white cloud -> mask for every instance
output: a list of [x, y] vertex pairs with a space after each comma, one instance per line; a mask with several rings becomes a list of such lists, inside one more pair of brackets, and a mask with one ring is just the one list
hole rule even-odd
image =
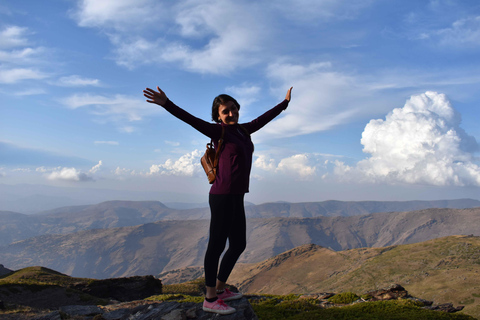
[[298, 154], [285, 158], [281, 159], [277, 165], [275, 160], [268, 157], [264, 155], [259, 155], [253, 164], [255, 168], [258, 168], [266, 171], [286, 174], [293, 177], [295, 181], [296, 180], [309, 180], [313, 178], [316, 174], [316, 161], [317, 163], [316, 155], [304, 154]]
[[71, 87], [93, 86], [99, 86], [100, 84], [100, 80], [96, 79], [84, 78], [78, 75], [70, 75], [72, 76], [61, 77], [56, 84], [60, 86]]
[[118, 176], [123, 176], [127, 175], [134, 176], [136, 174], [135, 170], [128, 169], [124, 168], [117, 167], [114, 172], [115, 175]]
[[[150, 0], [136, 1], [132, 0], [114, 1], [103, 1], [83, 0], [79, 4], [74, 16], [80, 26], [99, 28], [107, 34], [115, 49], [117, 63], [131, 69], [138, 65], [162, 62], [177, 62], [186, 69], [194, 72], [220, 74], [251, 65], [257, 61], [252, 54], [260, 49], [268, 29], [263, 22], [265, 15], [261, 10], [256, 10], [257, 4], [252, 3], [246, 6], [233, 1], [217, 0], [201, 1], [197, 0], [181, 1], [174, 3], [160, 3]], [[140, 36], [140, 31], [148, 31], [149, 39]], [[195, 45], [190, 44], [192, 39], [198, 40]]]
[[182, 63], [186, 69], [196, 72], [205, 73], [223, 74], [241, 67], [245, 67], [256, 63], [253, 53], [261, 48], [261, 41], [268, 29], [262, 22], [262, 15], [256, 12], [253, 2], [250, 7], [243, 6], [236, 1], [187, 1], [178, 6], [179, 10], [176, 15], [176, 22], [180, 27], [181, 36], [185, 38], [202, 38], [206, 44], [202, 47], [196, 49], [181, 42], [168, 46], [163, 58], [167, 61], [177, 61]]
[[99, 169], [100, 171], [100, 167], [102, 166], [102, 161], [100, 160], [98, 164], [92, 167], [89, 171], [89, 173], [96, 173]]
[[275, 171], [277, 167], [275, 160], [267, 157], [266, 155], [259, 155], [255, 160], [253, 164], [256, 167], [266, 171]]
[[[99, 116], [105, 117], [111, 120], [118, 121], [124, 120], [131, 121], [137, 121], [141, 120], [146, 116], [159, 113], [161, 109], [146, 103], [139, 99], [122, 95], [116, 95], [112, 97], [99, 95], [81, 94], [76, 94], [62, 100], [63, 104], [72, 109], [84, 107], [88, 108], [92, 114]], [[125, 132], [130, 132], [127, 128]]]
[[169, 159], [163, 164], [153, 165], [150, 167], [150, 171], [147, 175], [154, 175], [158, 174], [163, 175], [171, 175], [188, 176], [192, 176], [200, 171], [200, 159], [202, 155], [202, 152], [198, 150], [195, 150], [190, 153], [186, 154], [182, 156], [177, 160], [173, 160]]
[[13, 69], [0, 69], [0, 83], [10, 84], [18, 82], [24, 80], [34, 80], [43, 79], [49, 76], [48, 75], [40, 71], [34, 69], [22, 68], [15, 68]]
[[118, 0], [114, 1], [110, 0], [99, 1], [95, 0], [79, 0], [77, 6], [77, 10], [71, 14], [77, 21], [80, 26], [85, 27], [111, 28], [120, 31], [125, 31], [157, 21], [168, 15], [165, 9], [166, 5], [153, 0]]
[[29, 64], [37, 62], [41, 56], [47, 51], [46, 49], [41, 47], [35, 48], [25, 48], [17, 50], [9, 50], [11, 51], [0, 50], [0, 61], [18, 65], [21, 64]]
[[289, 87], [293, 86], [292, 100], [287, 110], [271, 123], [255, 135], [256, 139], [263, 140], [267, 138], [276, 138], [297, 136], [327, 130], [337, 125], [350, 121], [357, 115], [362, 113], [366, 108], [361, 109], [358, 103], [361, 100], [363, 104], [373, 102], [369, 109], [376, 104], [372, 97], [372, 90], [367, 85], [353, 76], [332, 70], [332, 65], [328, 62], [319, 62], [306, 65], [293, 64], [285, 62], [276, 62], [269, 65], [267, 72], [270, 79], [277, 84], [274, 93], [278, 98], [278, 102], [283, 100]]
[[292, 156], [288, 158], [282, 159], [278, 165], [277, 170], [278, 171], [286, 173], [296, 177], [300, 180], [310, 179], [314, 176], [316, 171], [315, 167], [308, 165], [309, 159], [308, 154], [298, 154]]
[[226, 88], [226, 92], [233, 95], [241, 107], [247, 106], [251, 104], [257, 100], [261, 90], [259, 86], [252, 85], [244, 83], [240, 86], [231, 86]]
[[94, 180], [89, 176], [73, 167], [69, 168], [63, 167], [65, 168], [58, 169], [49, 174], [47, 177], [50, 180], [54, 180], [75, 181], [75, 182], [82, 181], [89, 181]]
[[470, 17], [462, 19], [456, 21], [448, 28], [443, 29], [436, 31], [428, 36], [439, 39], [440, 44], [450, 46], [479, 46], [480, 42], [480, 15], [475, 17]]
[[365, 128], [360, 142], [364, 145], [364, 151], [372, 156], [361, 161], [354, 167], [348, 166], [342, 162], [336, 161], [335, 173], [339, 176], [348, 179], [377, 182], [421, 184], [441, 186], [480, 186], [480, 168], [475, 162], [474, 153], [480, 150], [475, 138], [466, 134], [464, 130], [460, 127], [461, 117], [455, 110], [445, 95], [434, 92], [428, 92], [411, 97], [402, 108], [397, 108], [387, 115], [385, 120], [379, 119], [370, 121]]
[[10, 48], [24, 46], [28, 45], [28, 39], [25, 37], [28, 33], [28, 28], [21, 27], [17, 26], [8, 26], [0, 31], [0, 48]]

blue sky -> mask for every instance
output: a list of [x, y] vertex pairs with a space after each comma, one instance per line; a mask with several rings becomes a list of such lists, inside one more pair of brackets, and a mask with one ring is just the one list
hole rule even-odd
[[194, 115], [209, 121], [212, 99], [221, 92], [233, 95], [241, 104], [240, 122], [249, 121], [283, 100], [288, 87], [294, 86], [289, 109], [252, 137], [255, 147], [250, 193], [246, 199], [255, 203], [271, 201], [380, 200], [448, 199], [467, 197], [479, 199], [480, 181], [478, 107], [480, 103], [480, 3], [476, 1], [431, 0], [427, 1], [401, 0], [234, 1], [76, 0], [0, 1], [0, 183], [9, 185], [32, 184], [55, 186], [75, 191], [81, 189], [158, 192], [159, 201], [199, 201], [206, 198], [209, 186], [198, 162], [208, 139], [171, 116], [159, 107], [145, 102], [142, 89], [159, 85], [171, 100]]

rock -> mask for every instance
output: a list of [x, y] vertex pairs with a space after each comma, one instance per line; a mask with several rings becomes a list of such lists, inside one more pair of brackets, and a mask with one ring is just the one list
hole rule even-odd
[[62, 320], [62, 319], [61, 315], [59, 311], [55, 311], [50, 313], [49, 313], [45, 315], [34, 318], [31, 320]]
[[446, 304], [442, 304], [435, 306], [430, 306], [424, 307], [424, 309], [440, 311], [451, 313], [457, 312], [463, 310], [464, 306], [462, 306], [454, 307], [452, 303], [444, 303]]
[[177, 309], [174, 310], [164, 316], [162, 316], [161, 320], [185, 320], [187, 319], [185, 310]]
[[335, 293], [317, 293], [315, 294], [305, 294], [299, 297], [299, 299], [312, 299], [321, 300], [325, 300], [335, 295]]
[[152, 276], [133, 276], [135, 277], [120, 278], [116, 278], [76, 283], [69, 288], [75, 289], [99, 298], [112, 298], [119, 301], [129, 301], [141, 299], [154, 295], [162, 293], [162, 284], [160, 280]]
[[408, 293], [405, 289], [405, 288], [398, 284], [394, 284], [386, 288], [368, 292], [366, 294], [371, 296], [373, 301], [384, 300], [389, 300], [405, 298], [411, 297]]
[[[142, 320], [155, 320], [159, 319], [166, 320], [188, 320], [186, 319], [199, 320], [216, 319], [219, 315], [203, 311], [201, 303], [169, 301], [162, 302], [156, 301], [139, 300], [137, 301], [126, 302], [115, 305], [101, 306], [86, 310], [85, 306], [76, 306], [62, 307], [60, 311], [70, 317], [74, 317], [77, 319], [91, 319], [92, 315], [97, 315], [94, 319], [111, 320], [125, 320], [129, 319]], [[258, 320], [249, 301], [245, 298], [228, 302], [230, 306], [234, 307], [237, 311], [233, 314], [220, 316], [222, 320]], [[47, 318], [41, 320], [47, 320]]]
[[96, 306], [90, 305], [76, 305], [72, 306], [64, 306], [60, 307], [59, 311], [70, 315], [71, 316], [86, 316], [99, 314], [104, 313], [102, 309]]

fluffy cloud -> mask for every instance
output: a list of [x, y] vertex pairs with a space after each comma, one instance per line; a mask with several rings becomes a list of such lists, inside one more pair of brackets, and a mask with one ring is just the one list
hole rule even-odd
[[275, 160], [269, 159], [264, 155], [258, 156], [254, 163], [254, 167], [267, 171], [286, 174], [290, 176], [293, 176], [295, 180], [308, 180], [312, 178], [316, 175], [316, 169], [315, 164], [311, 164], [316, 161], [312, 159], [312, 155], [304, 154], [297, 154], [287, 158], [281, 159], [277, 166]]
[[[87, 174], [73, 167], [63, 167], [57, 168], [47, 175], [48, 180], [58, 180], [78, 182], [93, 181], [93, 175], [97, 173], [102, 165], [101, 159], [98, 164], [92, 167], [88, 172], [90, 174]], [[49, 170], [44, 167], [40, 167], [35, 170], [38, 172], [46, 172]]]
[[354, 168], [341, 162], [336, 162], [335, 173], [345, 178], [350, 178], [381, 182], [421, 184], [441, 186], [480, 186], [480, 168], [475, 162], [474, 153], [479, 150], [479, 146], [474, 138], [466, 134], [464, 130], [460, 127], [461, 117], [455, 110], [445, 95], [434, 92], [428, 92], [411, 97], [402, 108], [397, 108], [387, 115], [385, 120], [379, 119], [370, 121], [364, 129], [361, 141], [364, 147], [364, 152], [371, 154], [370, 158], [360, 161]]
[[89, 0], [80, 0], [77, 4], [77, 9], [71, 15], [76, 19], [79, 25], [83, 27], [94, 27], [114, 29], [120, 31], [127, 31], [142, 25], [147, 25], [153, 21], [158, 21], [166, 15], [165, 5], [152, 0], [123, 0], [117, 1], [107, 0], [103, 1]]
[[288, 88], [293, 85], [292, 101], [288, 109], [279, 117], [255, 135], [257, 141], [272, 138], [289, 137], [323, 131], [352, 120], [356, 116], [368, 109], [359, 105], [359, 100], [364, 104], [370, 104], [368, 110], [374, 109], [378, 103], [373, 100], [373, 90], [360, 80], [351, 75], [334, 71], [330, 62], [318, 62], [305, 65], [282, 62], [275, 62], [268, 66], [268, 77], [277, 85], [274, 93], [279, 102], [284, 98]]
[[137, 98], [130, 97], [122, 95], [117, 95], [110, 97], [100, 95], [80, 94], [75, 94], [63, 100], [63, 104], [72, 109], [75, 109], [83, 107], [89, 108], [92, 114], [99, 116], [105, 117], [111, 120], [118, 121], [124, 120], [131, 121], [137, 121], [142, 120], [145, 116], [159, 113], [161, 109], [143, 102]]
[[49, 76], [38, 70], [26, 68], [14, 68], [12, 69], [0, 69], [0, 83], [10, 84], [18, 82], [24, 80], [29, 80], [33, 79], [34, 80], [43, 79]]
[[56, 180], [73, 181], [77, 182], [78, 181], [89, 181], [93, 180], [91, 177], [86, 174], [81, 172], [75, 168], [71, 167], [73, 168], [62, 168], [56, 171], [51, 172], [47, 177], [50, 180]]
[[0, 62], [3, 62], [0, 69], [0, 83], [11, 84], [26, 80], [39, 80], [49, 77], [49, 75], [35, 67], [32, 67], [32, 64], [38, 63], [46, 49], [39, 47], [34, 48], [25, 46], [30, 45], [30, 43], [27, 37], [30, 33], [27, 28], [16, 26], [9, 26], [0, 31]]
[[[255, 52], [260, 48], [263, 37], [267, 28], [261, 23], [264, 17], [259, 10], [253, 10], [254, 3], [247, 7], [232, 1], [223, 1], [215, 0], [203, 1], [195, 0], [172, 3], [160, 3], [150, 0], [136, 1], [132, 0], [114, 1], [103, 1], [81, 0], [73, 16], [80, 26], [101, 28], [109, 37], [115, 48], [117, 63], [132, 69], [137, 65], [146, 63], [171, 62], [178, 62], [186, 69], [194, 72], [219, 74], [250, 65], [256, 61], [249, 53]], [[140, 31], [155, 30], [149, 39], [140, 36]], [[197, 46], [187, 44], [188, 40], [197, 40]], [[167, 33], [164, 28], [169, 28]]]
[[0, 31], [0, 49], [10, 48], [24, 46], [28, 45], [28, 40], [26, 36], [28, 33], [28, 28], [25, 28], [17, 26], [8, 26]]
[[186, 154], [182, 156], [177, 160], [173, 160], [169, 159], [163, 164], [153, 165], [150, 167], [150, 171], [147, 175], [154, 175], [158, 174], [163, 175], [171, 175], [188, 176], [192, 176], [200, 171], [200, 159], [202, 155], [202, 152], [198, 150], [194, 150], [193, 152]]

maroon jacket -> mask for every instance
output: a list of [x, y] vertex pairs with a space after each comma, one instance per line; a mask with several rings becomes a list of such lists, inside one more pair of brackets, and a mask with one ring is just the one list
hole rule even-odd
[[[252, 164], [253, 144], [248, 134], [238, 125], [230, 125], [209, 123], [192, 115], [179, 107], [168, 99], [164, 107], [171, 114], [190, 125], [194, 128], [214, 141], [216, 148], [222, 131], [221, 126], [225, 128], [223, 147], [220, 155], [216, 179], [211, 188], [210, 194], [243, 194], [249, 192], [249, 178]], [[286, 109], [288, 105], [289, 100], [285, 100], [249, 123], [240, 124], [251, 134], [256, 132]]]

